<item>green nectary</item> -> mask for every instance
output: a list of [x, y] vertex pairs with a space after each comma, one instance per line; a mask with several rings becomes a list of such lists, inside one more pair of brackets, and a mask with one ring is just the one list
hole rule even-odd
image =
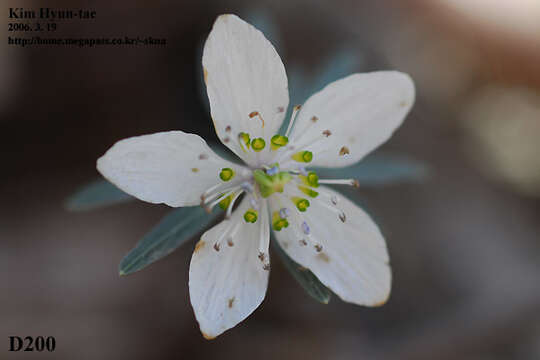
[[269, 175], [262, 170], [258, 169], [253, 171], [254, 178], [255, 182], [259, 185], [261, 196], [265, 198], [271, 195], [276, 192], [283, 192], [284, 185], [290, 181], [291, 181], [292, 177], [288, 172], [279, 172], [274, 175]]

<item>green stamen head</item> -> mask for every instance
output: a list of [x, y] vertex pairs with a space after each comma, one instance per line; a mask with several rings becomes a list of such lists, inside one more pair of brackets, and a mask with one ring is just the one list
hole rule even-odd
[[315, 172], [311, 171], [306, 175], [308, 176], [300, 175], [299, 176], [299, 177], [302, 181], [303, 184], [307, 186], [313, 187], [315, 188], [319, 186], [318, 180], [319, 180], [318, 176]]
[[290, 225], [289, 224], [286, 218], [281, 218], [278, 211], [275, 211], [272, 216], [272, 228], [276, 231], [280, 231], [282, 228], [286, 228]]
[[242, 132], [238, 134], [239, 141], [243, 151], [246, 152], [248, 148], [249, 150], [250, 144], [250, 137], [248, 133], [247, 133]]
[[227, 210], [232, 201], [233, 193], [222, 200], [218, 203], [219, 207], [224, 210]]
[[258, 211], [257, 211], [253, 209], [249, 209], [249, 210], [245, 212], [244, 216], [244, 220], [249, 223], [254, 223], [257, 221], [258, 217]]
[[277, 134], [278, 135], [274, 135], [271, 139], [271, 149], [274, 150], [275, 150], [288, 144], [288, 138], [285, 136], [284, 136]]
[[260, 191], [261, 195], [265, 198], [271, 195], [276, 192], [283, 192], [284, 185], [290, 181], [293, 177], [287, 172], [280, 172], [274, 175], [269, 175], [262, 170], [258, 169], [253, 172], [255, 182], [258, 184]]
[[265, 140], [262, 138], [256, 138], [251, 141], [251, 146], [254, 151], [258, 152], [264, 149], [266, 144], [265, 145]]
[[313, 187], [318, 187], [319, 185], [318, 180], [319, 180], [318, 176], [315, 172], [311, 171], [308, 173], [307, 180], [308, 184]]
[[302, 198], [296, 197], [292, 197], [291, 199], [294, 204], [296, 205], [297, 209], [301, 212], [305, 212], [310, 205], [310, 204], [309, 200]]
[[227, 181], [231, 180], [234, 176], [235, 175], [234, 171], [230, 168], [223, 168], [220, 173], [219, 176], [222, 181]]
[[311, 151], [300, 151], [293, 155], [292, 154], [292, 159], [298, 162], [301, 162], [308, 163], [312, 161], [313, 155]]
[[313, 190], [308, 187], [304, 186], [298, 186], [298, 189], [304, 193], [305, 194], [309, 196], [315, 198], [317, 195], [318, 197], [318, 192], [317, 192]]

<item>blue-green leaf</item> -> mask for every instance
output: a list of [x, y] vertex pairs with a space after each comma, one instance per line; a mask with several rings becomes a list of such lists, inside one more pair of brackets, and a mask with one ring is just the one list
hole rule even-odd
[[123, 203], [135, 199], [106, 180], [97, 180], [85, 185], [67, 199], [65, 205], [68, 210], [75, 211], [85, 211], [120, 203]]
[[169, 254], [190, 239], [208, 225], [216, 218], [220, 211], [215, 209], [210, 215], [204, 211], [201, 206], [191, 207], [179, 208], [172, 211], [166, 216], [146, 235], [142, 238], [139, 242], [122, 260], [119, 266], [119, 271], [120, 275], [127, 275], [140, 270], [158, 260]]
[[351, 166], [343, 168], [317, 168], [315, 170], [320, 177], [329, 178], [338, 178], [342, 179], [353, 178], [358, 180], [361, 186], [365, 185], [370, 186], [384, 185], [405, 182], [419, 182], [425, 180], [429, 173], [426, 165], [409, 157], [400, 155], [390, 155], [377, 154], [369, 156], [357, 163]]
[[324, 304], [328, 304], [332, 294], [330, 290], [320, 282], [318, 278], [309, 270], [303, 267], [291, 259], [280, 246], [276, 240], [272, 237], [272, 242], [274, 245], [275, 252], [279, 255], [286, 269], [290, 272], [293, 277], [310, 296], [319, 302]]

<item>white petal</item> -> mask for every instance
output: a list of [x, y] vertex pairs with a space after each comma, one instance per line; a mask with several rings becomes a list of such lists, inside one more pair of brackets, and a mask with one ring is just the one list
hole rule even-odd
[[170, 131], [128, 138], [117, 142], [97, 161], [97, 168], [104, 177], [124, 191], [142, 200], [153, 203], [164, 203], [173, 207], [197, 205], [201, 202], [200, 195], [212, 186], [222, 182], [219, 177], [220, 169], [227, 167], [234, 169], [237, 173], [241, 171], [240, 167], [221, 158], [212, 151], [201, 137], [179, 131]]
[[[291, 143], [298, 145], [309, 143], [316, 139], [323, 139], [301, 150], [312, 150], [314, 157], [311, 165], [327, 167], [341, 167], [353, 164], [386, 141], [403, 121], [413, 104], [415, 95], [414, 85], [410, 77], [406, 74], [394, 71], [381, 71], [361, 74], [354, 74], [329, 84], [323, 89], [309, 98], [300, 111], [290, 137]], [[332, 135], [326, 137], [321, 134], [328, 129]]]
[[[293, 260], [312, 271], [319, 279], [323, 283], [343, 300], [359, 305], [376, 306], [383, 304], [387, 299], [390, 293], [391, 283], [391, 273], [385, 241], [377, 226], [366, 213], [342, 195], [328, 188], [321, 187], [322, 191], [335, 195], [338, 199], [337, 207], [341, 209], [346, 215], [346, 219], [343, 223], [336, 213], [323, 205], [323, 201], [331, 206], [331, 202], [322, 195], [310, 200], [311, 205], [302, 216], [310, 228], [310, 240], [306, 245], [302, 245], [299, 238], [295, 237], [293, 227], [300, 225], [290, 222], [288, 227], [274, 233], [281, 246]], [[322, 251], [317, 253], [312, 244], [322, 244]]]
[[[196, 246], [190, 263], [189, 281], [190, 299], [203, 336], [208, 339], [215, 337], [238, 324], [254, 311], [261, 303], [264, 298], [267, 287], [269, 271], [263, 269], [263, 264], [258, 257], [258, 248], [261, 234], [269, 238], [268, 223], [262, 220], [261, 213], [256, 223], [246, 223], [243, 218], [244, 213], [250, 206], [249, 201], [243, 200], [230, 219], [222, 222], [203, 234]], [[235, 227], [239, 226], [232, 237], [233, 246], [229, 246], [227, 242], [228, 235], [226, 231]], [[219, 251], [215, 250], [214, 245], [221, 237]], [[266, 227], [261, 233], [261, 226]]]
[[[275, 135], [283, 120], [289, 102], [287, 78], [284, 66], [276, 50], [259, 30], [234, 15], [222, 15], [217, 18], [205, 44], [202, 61], [205, 81], [215, 128], [218, 136], [224, 144], [250, 164], [254, 164], [253, 152], [244, 153], [238, 143], [237, 137], [240, 132], [250, 133], [251, 138], [264, 137], [268, 147], [271, 136]], [[257, 111], [264, 120], [264, 127], [258, 116], [249, 117], [250, 113]]]

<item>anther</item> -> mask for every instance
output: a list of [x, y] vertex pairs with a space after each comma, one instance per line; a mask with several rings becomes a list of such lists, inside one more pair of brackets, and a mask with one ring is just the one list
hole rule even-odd
[[271, 139], [271, 149], [273, 150], [277, 150], [277, 149], [287, 145], [288, 143], [288, 138], [285, 136], [281, 136], [283, 135], [275, 134]]
[[229, 237], [227, 240], [227, 244], [229, 247], [233, 247], [234, 245], [232, 238]]
[[291, 199], [294, 204], [296, 205], [297, 209], [301, 212], [305, 212], [310, 205], [310, 204], [309, 200], [302, 198], [296, 197], [292, 197]]
[[312, 161], [313, 155], [311, 151], [301, 151], [291, 156], [292, 159], [298, 162], [301, 162], [308, 163]]
[[248, 223], [254, 223], [257, 221], [258, 215], [258, 211], [254, 209], [250, 209], [244, 213], [244, 220]]
[[250, 146], [250, 138], [249, 134], [242, 132], [241, 131], [238, 135], [238, 139], [240, 146], [244, 152], [247, 152]]
[[225, 168], [221, 169], [219, 176], [222, 181], [227, 181], [231, 180], [234, 176], [235, 175], [234, 171], [230, 168]]
[[323, 248], [322, 245], [318, 244], [317, 244], [314, 246], [317, 252], [321, 252]]
[[288, 137], [291, 131], [295, 121], [296, 117], [298, 113], [301, 108], [301, 105], [296, 105], [293, 107], [293, 111], [286, 131], [285, 136]]
[[259, 152], [264, 149], [266, 144], [264, 139], [262, 138], [256, 138], [251, 141], [251, 146], [254, 151]]
[[275, 231], [279, 231], [284, 228], [288, 228], [289, 224], [287, 220], [284, 216], [281, 215], [281, 209], [279, 212], [275, 211], [272, 215], [272, 227]]
[[314, 198], [318, 196], [320, 194], [316, 191], [315, 191], [308, 187], [300, 185], [301, 186], [297, 186], [299, 187], [297, 188], [305, 194], [309, 196]]
[[224, 143], [229, 143], [230, 142], [230, 138], [229, 137], [225, 137], [223, 140]]
[[300, 241], [299, 239], [299, 244], [302, 246], [307, 246], [307, 241], [305, 239], [301, 239]]
[[338, 201], [338, 200], [337, 196], [333, 195], [331, 197], [331, 201], [333, 205], [337, 205]]
[[303, 230], [304, 234], [309, 235], [310, 233], [310, 228], [308, 224], [304, 221], [301, 226], [302, 228], [302, 232]]
[[267, 263], [263, 265], [263, 270], [268, 271], [270, 271], [270, 265], [271, 264]]
[[262, 127], [264, 128], [265, 124], [264, 120], [261, 115], [260, 115], [258, 111], [252, 111], [249, 115], [250, 118], [252, 118], [256, 116], [260, 119], [262, 123]]
[[200, 154], [199, 157], [200, 160], [204, 160], [208, 159], [208, 155], [206, 154]]
[[342, 156], [347, 155], [345, 154], [350, 154], [350, 152], [348, 148], [349, 147], [343, 146], [339, 151], [339, 155]]
[[290, 216], [290, 210], [287, 208], [282, 208], [279, 210], [279, 214], [281, 218], [286, 218]]
[[312, 122], [314, 122], [318, 121], [318, 117], [316, 116], [312, 116], [311, 119]]
[[325, 130], [321, 133], [325, 136], [328, 137], [332, 134], [330, 130]]
[[265, 258], [265, 254], [263, 252], [259, 252], [258, 257], [261, 262], [264, 262]]
[[230, 132], [231, 130], [231, 126], [227, 126], [225, 129], [226, 132]]
[[275, 166], [271, 167], [272, 168], [266, 170], [266, 173], [271, 176], [278, 174], [279, 170], [280, 169], [276, 166]]
[[340, 220], [341, 220], [344, 224], [346, 220], [346, 216], [344, 212], [341, 212], [338, 216]]
[[219, 252], [220, 251], [220, 247], [219, 243], [216, 242], [213, 247], [215, 251]]

